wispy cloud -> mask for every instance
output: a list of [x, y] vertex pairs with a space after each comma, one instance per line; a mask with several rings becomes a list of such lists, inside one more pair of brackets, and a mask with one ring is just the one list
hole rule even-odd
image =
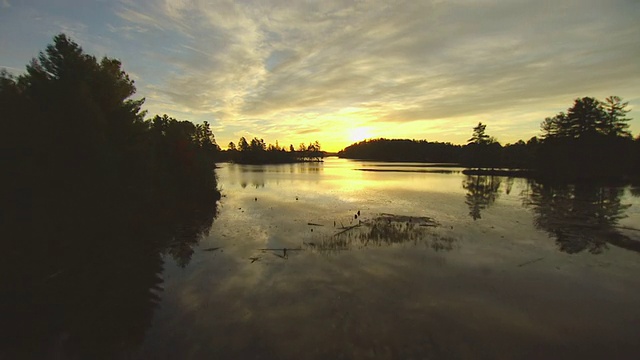
[[350, 116], [370, 118], [374, 121], [407, 122], [454, 118], [481, 113], [505, 113], [546, 103], [560, 96], [567, 101], [576, 96], [607, 91], [614, 93], [631, 85], [631, 78], [639, 79], [637, 60], [640, 50], [633, 35], [640, 32], [640, 27], [632, 14], [638, 14], [638, 4], [632, 2], [602, 3], [594, 0], [588, 4], [569, 2], [542, 3], [534, 1], [508, 2], [398, 2], [374, 1], [331, 1], [314, 3], [203, 1], [179, 1], [147, 2], [136, 10], [125, 4], [118, 15], [131, 23], [162, 28], [173, 27], [187, 39], [172, 59], [174, 70], [167, 78], [162, 91], [173, 100], [196, 112], [214, 113], [223, 125], [245, 117], [283, 121], [283, 117], [312, 113], [337, 115], [346, 107], [362, 109]]
[[[104, 17], [104, 40], [91, 46], [110, 46], [114, 55], [128, 59], [124, 66], [138, 74], [139, 93], [146, 98], [151, 112], [175, 112], [196, 121], [209, 120], [220, 130], [219, 139], [234, 140], [240, 125], [249, 131], [289, 142], [296, 134], [329, 138], [337, 143], [348, 139], [336, 129], [355, 126], [368, 127], [378, 137], [405, 131], [404, 137], [424, 138], [437, 133], [456, 143], [467, 139], [470, 127], [480, 119], [509, 139], [534, 135], [543, 114], [566, 108], [578, 96], [620, 95], [640, 107], [637, 97], [640, 92], [640, 48], [638, 44], [640, 3], [633, 0], [564, 0], [553, 2], [526, 0], [439, 1], [331, 0], [314, 2], [203, 0], [122, 0], [111, 7], [111, 17]], [[81, 37], [91, 33], [95, 41], [95, 22], [70, 17], [59, 24], [59, 29]], [[634, 120], [634, 132], [640, 130], [640, 120]], [[637, 109], [631, 117], [640, 117]]]

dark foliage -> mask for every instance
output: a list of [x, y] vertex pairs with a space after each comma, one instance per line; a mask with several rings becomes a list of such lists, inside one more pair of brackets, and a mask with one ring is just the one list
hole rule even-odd
[[212, 224], [220, 194], [217, 190], [213, 159], [218, 150], [208, 126], [177, 121], [166, 116], [144, 121], [143, 100], [131, 100], [136, 88], [117, 60], [106, 58], [99, 61], [63, 35], [57, 35], [51, 45], [27, 66], [27, 73], [16, 78], [4, 72], [0, 77], [0, 109], [2, 166], [8, 180], [2, 187], [3, 208], [0, 265], [0, 319], [0, 358], [115, 358], [131, 349], [142, 340], [157, 301], [164, 254], [170, 254], [183, 266], [189, 261], [193, 246]]
[[339, 157], [355, 159], [389, 161], [405, 161], [428, 162], [459, 163], [462, 152], [462, 147], [448, 143], [432, 142], [421, 140], [420, 141], [404, 139], [381, 139], [366, 140], [350, 145], [338, 153]]
[[513, 144], [501, 145], [497, 140], [486, 133], [487, 126], [481, 123], [474, 127], [471, 138], [465, 146], [419, 140], [398, 140], [382, 139], [368, 140], [353, 144], [340, 151], [338, 155], [345, 158], [388, 161], [403, 161], [456, 163], [469, 168], [475, 168], [477, 173], [490, 173], [496, 175], [504, 174], [504, 169], [528, 169], [518, 174], [525, 176], [534, 176], [544, 179], [555, 179], [567, 181], [575, 181], [597, 179], [618, 179], [629, 176], [640, 177], [640, 136], [634, 141], [628, 131], [627, 104], [616, 96], [607, 97], [604, 102], [588, 97], [576, 99], [573, 106], [566, 111], [544, 120], [541, 126], [543, 134], [541, 139], [534, 137], [525, 142], [521, 140]]
[[266, 145], [263, 139], [253, 138], [249, 143], [243, 136], [238, 142], [237, 146], [232, 142], [229, 143], [227, 151], [223, 152], [219, 158], [222, 160], [245, 164], [270, 164], [285, 163], [308, 162], [318, 162], [322, 161], [324, 154], [318, 141], [305, 145], [301, 143], [297, 151], [291, 145], [288, 152], [284, 147], [280, 147], [278, 143]]
[[604, 103], [594, 98], [586, 97], [576, 99], [572, 107], [568, 109], [566, 113], [562, 112], [551, 118], [545, 119], [541, 126], [543, 133], [543, 139], [536, 156], [535, 166], [543, 177], [559, 178], [575, 180], [581, 180], [597, 178], [618, 178], [637, 172], [637, 166], [634, 162], [634, 149], [636, 145], [627, 130], [628, 126], [625, 115], [629, 111], [619, 97], [611, 96], [606, 99]]

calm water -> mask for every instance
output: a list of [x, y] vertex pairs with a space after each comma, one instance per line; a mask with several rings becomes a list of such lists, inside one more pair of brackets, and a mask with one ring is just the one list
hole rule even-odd
[[184, 268], [167, 258], [164, 268], [161, 299], [136, 357], [162, 359], [242, 358], [283, 359], [564, 358], [636, 358], [640, 352], [640, 201], [637, 188], [592, 186], [550, 187], [518, 179], [463, 176], [459, 169], [415, 164], [367, 163], [329, 158], [324, 163], [258, 166], [223, 164], [217, 171], [222, 195], [218, 217]]

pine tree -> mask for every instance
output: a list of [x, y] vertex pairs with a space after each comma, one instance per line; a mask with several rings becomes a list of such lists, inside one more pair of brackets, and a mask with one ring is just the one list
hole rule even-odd
[[627, 123], [630, 119], [625, 117], [630, 110], [626, 108], [629, 102], [622, 102], [621, 98], [617, 96], [608, 96], [602, 105], [605, 115], [605, 134], [608, 135], [624, 137], [631, 137], [631, 134], [628, 130], [629, 126]]
[[468, 140], [468, 144], [472, 144], [485, 145], [490, 143], [490, 139], [489, 135], [485, 134], [486, 126], [479, 122], [477, 126], [473, 128], [473, 132], [472, 137]]

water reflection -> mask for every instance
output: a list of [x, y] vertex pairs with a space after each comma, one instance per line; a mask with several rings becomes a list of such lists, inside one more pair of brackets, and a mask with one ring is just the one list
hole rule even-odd
[[299, 163], [273, 164], [259, 165], [240, 164], [230, 163], [226, 164], [230, 171], [244, 173], [256, 173], [254, 174], [275, 173], [317, 173], [323, 171], [324, 167], [323, 162], [301, 162]]
[[456, 174], [461, 172], [458, 170], [436, 169], [401, 169], [403, 168], [397, 169], [377, 169], [362, 168], [358, 169], [353, 169], [357, 171], [370, 172], [377, 172], [386, 173], [384, 172], [393, 173], [423, 173], [444, 174]]
[[77, 210], [75, 201], [59, 206], [58, 212], [50, 213], [33, 233], [35, 237], [47, 237], [49, 241], [35, 242], [31, 236], [14, 239], [23, 243], [16, 248], [14, 257], [4, 257], [0, 287], [3, 298], [0, 304], [0, 358], [112, 359], [131, 356], [143, 340], [162, 292], [162, 272], [166, 256], [170, 256], [182, 267], [187, 265], [202, 234], [207, 232], [217, 214], [217, 204], [220, 194], [216, 190], [200, 191], [189, 194], [181, 189], [167, 196], [168, 202], [149, 204], [164, 210], [152, 211], [137, 203], [119, 202], [116, 208], [101, 203], [88, 204]]
[[[481, 219], [481, 211], [492, 205], [496, 201], [501, 183], [500, 178], [494, 176], [478, 175], [474, 176], [468, 175], [463, 181], [463, 187], [467, 192], [465, 196], [465, 202], [469, 208], [469, 214], [474, 220]], [[507, 191], [511, 191], [512, 182], [508, 184]]]
[[550, 236], [554, 237], [560, 250], [572, 254], [581, 252], [586, 250], [594, 254], [602, 253], [607, 248], [607, 244], [613, 245], [640, 253], [640, 243], [620, 233], [618, 226], [618, 221], [625, 217], [625, 212], [631, 205], [622, 203], [621, 198], [624, 193], [624, 189], [620, 187], [604, 187], [591, 184], [559, 185], [543, 184], [531, 181], [528, 197], [524, 202], [531, 206], [535, 214], [534, 222], [537, 227], [548, 232]]
[[453, 249], [454, 238], [439, 233], [433, 230], [441, 225], [435, 219], [428, 217], [422, 217], [388, 214], [384, 213], [375, 217], [350, 226], [337, 228], [335, 233], [331, 235], [326, 234], [317, 236], [311, 241], [304, 243], [305, 249], [329, 255], [338, 253], [342, 251], [372, 247], [390, 246], [407, 243], [415, 245], [423, 244], [436, 251], [448, 251]]
[[[265, 183], [263, 182], [259, 182], [254, 180], [254, 181], [251, 182], [252, 187], [256, 188], [256, 189], [265, 187]], [[240, 185], [243, 189], [247, 187], [248, 185], [249, 184], [245, 181], [241, 181]]]
[[323, 162], [303, 162], [301, 163], [271, 164], [265, 165], [255, 165], [228, 163], [224, 165], [227, 169], [230, 176], [228, 180], [231, 183], [238, 183], [243, 189], [249, 186], [256, 189], [264, 188], [267, 181], [279, 180], [286, 179], [291, 180], [298, 179], [297, 175], [317, 174], [322, 172], [324, 168]]

